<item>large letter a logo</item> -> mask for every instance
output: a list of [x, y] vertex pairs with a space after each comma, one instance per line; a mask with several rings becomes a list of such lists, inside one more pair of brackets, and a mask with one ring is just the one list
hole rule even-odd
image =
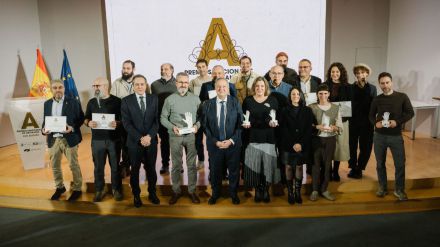
[[[209, 63], [211, 59], [220, 60], [226, 59], [229, 66], [239, 66], [239, 57], [237, 51], [244, 54], [243, 48], [237, 46], [235, 40], [232, 40], [230, 36], [226, 26], [222, 18], [213, 18], [211, 22], [207, 33], [199, 54], [197, 59], [205, 59]], [[214, 49], [215, 43], [218, 36], [221, 43], [222, 49]], [[196, 54], [192, 54], [193, 56]], [[193, 52], [197, 49], [196, 48]]]

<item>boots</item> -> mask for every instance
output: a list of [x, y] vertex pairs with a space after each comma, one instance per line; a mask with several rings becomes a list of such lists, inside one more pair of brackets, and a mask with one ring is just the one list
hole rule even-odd
[[333, 166], [331, 177], [333, 181], [338, 182], [340, 181], [339, 170], [339, 168], [340, 162], [338, 162], [334, 161]]
[[288, 197], [288, 203], [291, 204], [291, 205], [295, 203], [295, 195], [293, 191], [293, 180], [287, 180]]
[[296, 203], [301, 204], [302, 204], [301, 190], [302, 184], [302, 179], [300, 179], [296, 178], [295, 181], [295, 187], [294, 198]]
[[261, 187], [262, 186], [258, 186], [256, 187], [255, 188], [255, 194], [254, 201], [257, 203], [262, 201], [263, 193]]
[[263, 195], [263, 199], [262, 197], [263, 202], [268, 203], [270, 202], [269, 187], [267, 184], [263, 184], [265, 185], [262, 185]]

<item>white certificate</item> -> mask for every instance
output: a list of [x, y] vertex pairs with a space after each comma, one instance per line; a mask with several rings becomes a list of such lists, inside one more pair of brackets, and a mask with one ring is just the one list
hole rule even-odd
[[341, 117], [352, 117], [352, 110], [351, 101], [342, 101], [338, 102], [332, 102], [335, 104], [339, 106]]
[[209, 100], [210, 99], [214, 98], [218, 95], [217, 94], [216, 90], [212, 90], [208, 91]]
[[316, 93], [306, 93], [304, 94], [306, 103], [307, 106], [314, 103], [317, 103], [317, 97]]
[[45, 130], [51, 132], [65, 132], [66, 130], [66, 116], [46, 116], [45, 119]]
[[111, 122], [115, 120], [115, 114], [108, 114], [96, 113], [92, 113], [92, 121], [98, 122], [97, 123], [97, 127], [93, 129], [108, 129], [112, 130], [116, 128], [114, 128], [110, 126]]

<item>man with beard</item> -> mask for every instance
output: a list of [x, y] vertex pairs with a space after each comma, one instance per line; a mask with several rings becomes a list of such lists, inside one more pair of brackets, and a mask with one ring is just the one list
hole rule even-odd
[[[104, 170], [107, 157], [108, 157], [110, 167], [111, 175], [112, 193], [115, 200], [120, 202], [122, 199], [122, 191], [121, 178], [118, 169], [118, 163], [120, 159], [120, 148], [121, 143], [120, 138], [121, 114], [121, 99], [113, 95], [109, 95], [109, 83], [107, 79], [100, 76], [99, 78], [95, 79], [92, 86], [95, 91], [95, 97], [89, 100], [86, 110], [84, 124], [92, 129], [92, 138], [91, 142], [94, 167], [94, 175], [95, 193], [94, 202], [101, 202], [105, 195], [105, 191]], [[98, 122], [93, 120], [93, 113], [106, 114], [110, 114], [114, 115], [114, 121], [108, 122], [108, 126], [99, 126]], [[101, 129], [106, 128], [110, 127], [110, 129]]]
[[387, 193], [387, 180], [386, 163], [387, 149], [390, 148], [393, 157], [395, 170], [395, 186], [394, 195], [400, 201], [408, 200], [405, 190], [405, 156], [404, 141], [402, 137], [402, 125], [414, 116], [414, 111], [410, 101], [407, 95], [393, 90], [392, 75], [387, 72], [381, 72], [378, 77], [379, 85], [383, 93], [373, 99], [369, 114], [369, 121], [375, 125], [374, 142], [374, 150], [377, 163], [377, 175], [379, 184], [379, 188], [376, 194], [379, 197], [384, 197]]
[[[198, 97], [188, 91], [189, 85], [189, 76], [183, 72], [179, 72], [176, 77], [176, 86], [178, 91], [165, 99], [160, 118], [161, 124], [167, 128], [170, 138], [170, 147], [173, 167], [172, 165], [171, 175], [173, 194], [169, 202], [170, 205], [176, 204], [181, 195], [181, 177], [183, 149], [186, 151], [186, 160], [188, 175], [188, 190], [191, 201], [196, 204], [200, 203], [200, 200], [196, 194], [197, 171], [196, 166], [196, 157], [195, 136], [200, 126], [197, 116], [197, 112], [200, 105], [200, 101]], [[185, 128], [190, 131], [181, 132]]]
[[[294, 69], [290, 68], [287, 67], [288, 63], [288, 55], [284, 52], [279, 52], [276, 56], [276, 65], [283, 67], [284, 71], [284, 76], [282, 80], [283, 81], [293, 86], [296, 84], [298, 75], [296, 71]], [[270, 73], [270, 69], [265, 75], [266, 80], [269, 81], [271, 80]]]
[[148, 200], [155, 204], [160, 204], [160, 201], [156, 194], [156, 186], [157, 178], [156, 169], [157, 147], [157, 134], [159, 126], [158, 119], [158, 100], [156, 95], [149, 94], [149, 87], [146, 78], [142, 75], [135, 75], [133, 78], [133, 85], [135, 93], [124, 98], [121, 103], [121, 112], [123, 124], [128, 134], [127, 141], [127, 145], [130, 156], [132, 169], [131, 171], [130, 184], [134, 198], [134, 206], [138, 207], [142, 206], [142, 202], [140, 198], [139, 171], [142, 162], [143, 163], [148, 183]]
[[[199, 74], [200, 75], [190, 81], [189, 90], [197, 96], [201, 95], [200, 94], [200, 91], [203, 84], [212, 80], [211, 76], [208, 75], [208, 62], [204, 59], [199, 59], [196, 63], [196, 67]], [[199, 129], [199, 130], [196, 134], [196, 144], [198, 160], [197, 165], [197, 169], [203, 169], [204, 167], [205, 156], [204, 156], [203, 133], [203, 129]]]
[[[368, 116], [373, 98], [376, 97], [377, 93], [376, 87], [367, 81], [368, 76], [371, 74], [371, 70], [368, 65], [360, 63], [353, 67], [353, 72], [356, 77], [356, 81], [352, 85], [352, 116], [349, 122], [349, 143], [350, 155], [349, 166], [351, 169], [348, 175], [348, 177], [356, 179], [362, 178], [362, 171], [365, 169], [371, 154], [373, 142], [374, 125], [369, 121]], [[359, 148], [359, 155], [358, 152], [358, 146]]]
[[250, 57], [248, 56], [244, 56], [240, 58], [240, 73], [235, 74], [231, 79], [231, 83], [235, 85], [235, 88], [237, 92], [237, 97], [240, 103], [241, 104], [242, 104], [245, 98], [250, 95], [251, 88], [254, 81], [259, 75], [255, 73], [252, 69], [252, 61]]
[[[216, 65], [212, 68], [212, 72], [211, 74], [212, 78], [212, 82], [204, 83], [202, 86], [201, 91], [199, 97], [201, 102], [203, 102], [209, 99], [214, 98], [216, 97], [215, 84], [216, 79], [221, 78], [225, 78], [224, 68], [220, 65]], [[230, 83], [229, 84], [229, 94], [233, 97], [237, 97], [237, 93], [234, 84]]]
[[[121, 99], [133, 93], [133, 88], [132, 81], [135, 69], [135, 64], [132, 60], [127, 60], [123, 62], [123, 63], [121, 72], [122, 76], [114, 81], [112, 85], [110, 93], [115, 96]], [[130, 162], [126, 145], [127, 133], [121, 125], [120, 135], [121, 141], [121, 150], [117, 152], [121, 153], [122, 150], [122, 161], [120, 162], [121, 170], [121, 177], [123, 178], [130, 175]]]
[[49, 150], [49, 156], [56, 187], [56, 192], [52, 195], [51, 200], [58, 200], [62, 194], [66, 191], [63, 181], [63, 177], [61, 163], [62, 154], [64, 154], [69, 162], [69, 166], [72, 172], [73, 182], [71, 189], [73, 191], [68, 200], [69, 201], [75, 201], [81, 196], [82, 176], [78, 160], [78, 145], [82, 139], [80, 128], [84, 119], [84, 114], [81, 107], [80, 102], [73, 98], [65, 97], [64, 92], [65, 92], [64, 83], [60, 80], [55, 80], [51, 82], [51, 90], [54, 97], [44, 102], [44, 117], [49, 116], [66, 116], [66, 130], [62, 132], [53, 132], [49, 129], [46, 129], [45, 122], [43, 122], [42, 134], [47, 136], [47, 142]]
[[[151, 85], [152, 94], [158, 95], [159, 104], [158, 105], [158, 117], [160, 117], [160, 113], [162, 109], [165, 99], [170, 95], [177, 92], [176, 84], [176, 80], [173, 75], [174, 71], [174, 67], [169, 63], [161, 64], [161, 78], [153, 82]], [[160, 123], [158, 132], [160, 139], [160, 145], [162, 162], [162, 166], [160, 170], [160, 174], [167, 174], [169, 171], [169, 165], [170, 149], [169, 136], [166, 128]]]

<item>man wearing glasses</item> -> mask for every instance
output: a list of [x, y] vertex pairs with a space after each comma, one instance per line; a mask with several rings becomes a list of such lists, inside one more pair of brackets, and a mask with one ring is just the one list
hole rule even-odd
[[301, 88], [302, 92], [306, 95], [310, 93], [316, 93], [316, 92], [318, 85], [322, 83], [321, 79], [315, 76], [311, 75], [312, 68], [312, 64], [310, 60], [306, 59], [302, 59], [299, 63], [298, 68], [299, 74], [298, 81], [296, 85]]
[[276, 93], [282, 94], [283, 96], [288, 97], [289, 92], [292, 87], [292, 85], [285, 83], [282, 79], [284, 75], [284, 71], [282, 67], [277, 65], [271, 68], [270, 75], [271, 79], [269, 83], [269, 87], [271, 91], [271, 93], [275, 92]]
[[84, 124], [92, 129], [92, 138], [91, 142], [94, 167], [94, 177], [95, 191], [94, 202], [101, 202], [105, 195], [104, 186], [105, 186], [104, 177], [104, 169], [107, 157], [109, 161], [111, 174], [112, 194], [116, 201], [122, 201], [121, 178], [118, 169], [118, 162], [120, 159], [120, 154], [121, 142], [120, 138], [121, 114], [121, 99], [113, 95], [109, 95], [109, 83], [106, 78], [100, 77], [93, 81], [94, 98], [90, 99], [87, 105], [85, 116]]
[[[275, 59], [276, 65], [283, 67], [284, 75], [282, 79], [285, 82], [293, 86], [294, 86], [297, 80], [298, 75], [296, 71], [294, 69], [287, 67], [288, 65], [288, 57], [287, 53], [283, 52], [279, 52], [276, 56], [276, 61]], [[270, 74], [269, 70], [265, 75], [266, 80], [269, 81], [271, 80]]]

